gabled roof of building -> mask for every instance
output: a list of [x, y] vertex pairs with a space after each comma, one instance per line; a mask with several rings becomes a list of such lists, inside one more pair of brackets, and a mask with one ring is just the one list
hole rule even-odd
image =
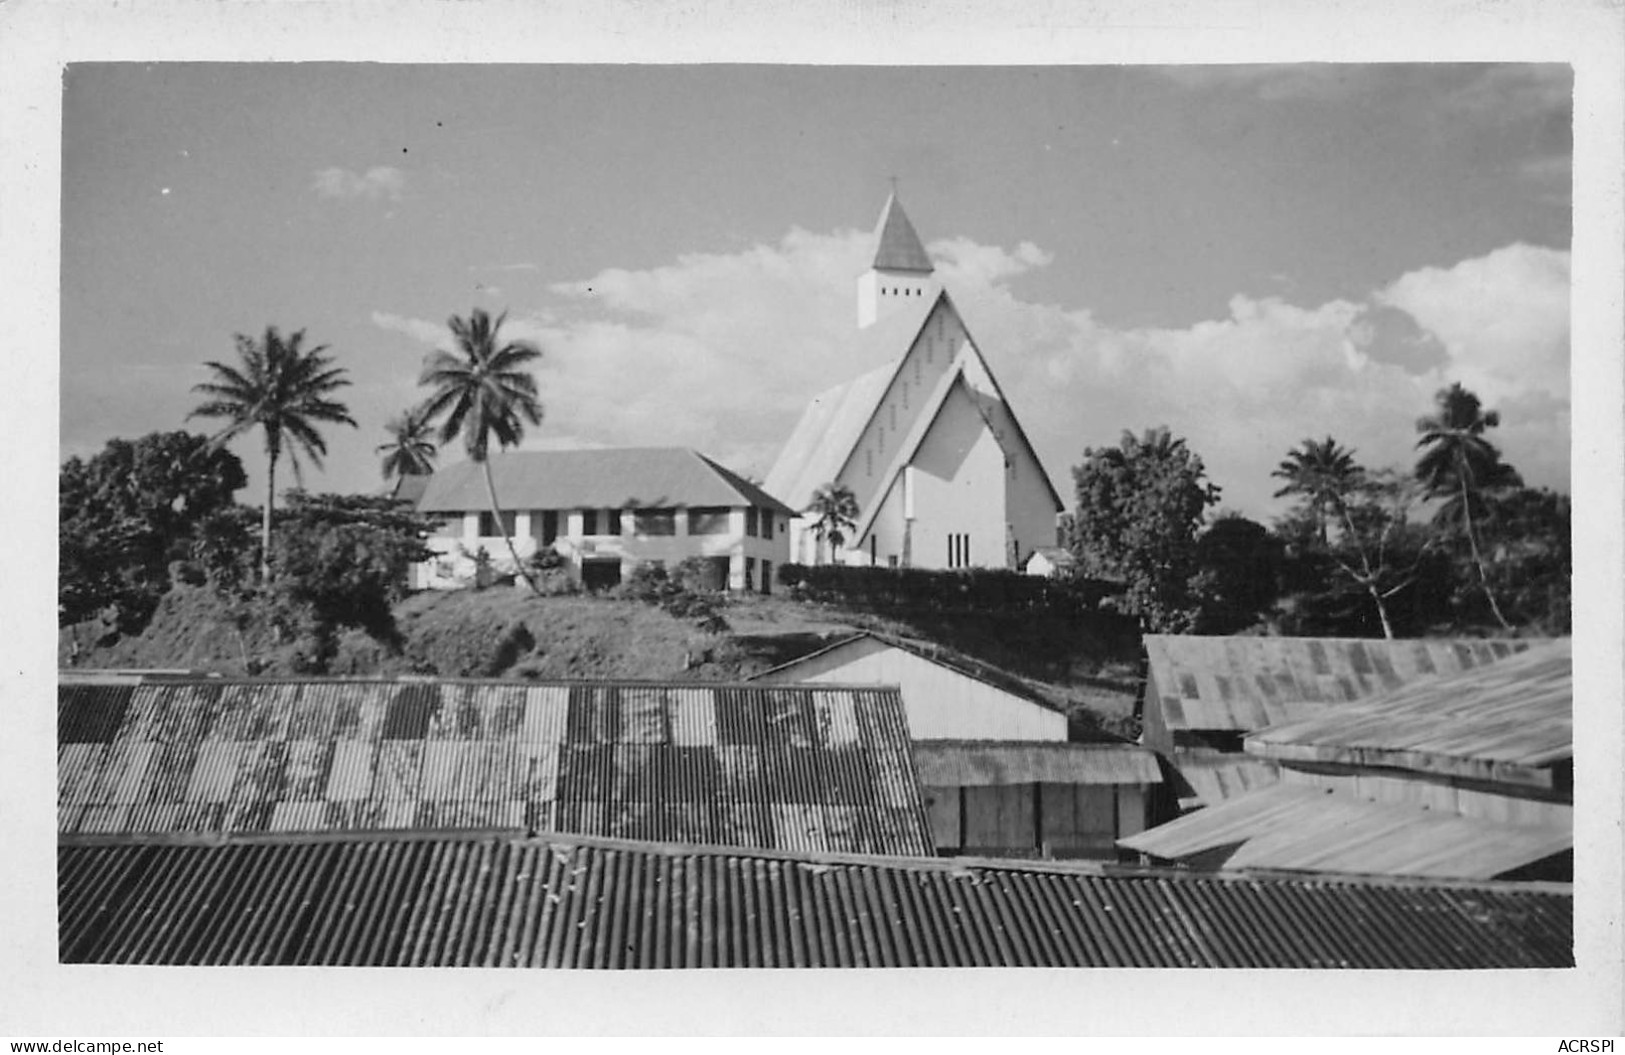
[[414, 504], [418, 503], [432, 478], [432, 474], [403, 474], [397, 478], [390, 492], [390, 497], [400, 501], [406, 501]]
[[[503, 452], [488, 457], [497, 492], [504, 509], [600, 509], [754, 505], [791, 516], [796, 512], [767, 492], [692, 449], [655, 447]], [[440, 468], [430, 479], [417, 505], [425, 512], [459, 512], [488, 509], [490, 502], [481, 465], [467, 461]]]
[[65, 674], [59, 687], [58, 764], [60, 833], [233, 832], [504, 828], [762, 847], [930, 854], [933, 846], [911, 758], [907, 718], [897, 689], [644, 682], [528, 683], [411, 679], [394, 681], [179, 679], [78, 683]]
[[889, 196], [875, 230], [876, 253], [873, 263], [874, 269], [931, 273], [934, 267], [918, 235], [894, 193]]
[[1163, 723], [1171, 730], [1248, 731], [1316, 716], [1328, 706], [1370, 698], [1424, 678], [1470, 670], [1527, 650], [1538, 642], [1531, 639], [1420, 639], [1398, 640], [1238, 636], [1146, 635], [1144, 641], [1149, 663], [1148, 695], [1154, 685], [1161, 699], [1146, 701], [1148, 707], [1160, 703]]
[[397, 837], [269, 837], [193, 843], [68, 839], [58, 849], [59, 959], [65, 963], [611, 968], [947, 966], [1339, 968], [1551, 968], [1573, 966], [1573, 887], [1557, 884], [1489, 884], [1129, 870], [1077, 863], [820, 855], [624, 842], [582, 837], [445, 834]]
[[1573, 849], [1572, 825], [1507, 824], [1409, 804], [1371, 800], [1352, 794], [1308, 785], [1280, 783], [1249, 792], [1118, 841], [1118, 845], [1168, 861], [1217, 854], [1223, 859], [1214, 866], [1229, 869], [1251, 868], [1473, 879], [1490, 879]]
[[1162, 783], [1162, 773], [1154, 751], [1129, 743], [1084, 743], [1027, 741], [916, 740], [912, 751], [921, 786], [1004, 786], [1043, 783], [1087, 785], [1146, 785]]
[[876, 412], [907, 353], [942, 295], [903, 302], [869, 328], [855, 331], [856, 359], [882, 363], [858, 377], [825, 390], [811, 400], [769, 473], [765, 485], [795, 511], [806, 510], [818, 488], [835, 480]]
[[1573, 758], [1573, 671], [1571, 642], [1566, 639], [1544, 643], [1502, 661], [1449, 676], [1422, 680], [1362, 704], [1342, 707], [1316, 717], [1267, 728], [1247, 738], [1248, 753], [1284, 761], [1306, 761], [1400, 768], [1486, 780], [1552, 787], [1552, 766]]
[[862, 641], [871, 641], [906, 652], [921, 659], [1049, 710], [1064, 713], [1064, 708], [1055, 700], [1034, 689], [1012, 674], [936, 644], [869, 630], [861, 630], [799, 657], [751, 676], [750, 681], [792, 673], [813, 660], [841, 652]]

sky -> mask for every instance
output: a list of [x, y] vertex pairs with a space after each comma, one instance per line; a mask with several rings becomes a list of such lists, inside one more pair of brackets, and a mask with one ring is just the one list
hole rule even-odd
[[[895, 176], [901, 200], [1063, 498], [1086, 448], [1115, 444], [1123, 433], [1166, 425], [1203, 458], [1225, 508], [1265, 519], [1283, 510], [1270, 471], [1304, 438], [1333, 436], [1369, 467], [1414, 465], [1416, 424], [1440, 388], [1460, 380], [1502, 415], [1492, 438], [1531, 485], [1569, 488], [1571, 74], [1567, 65], [1402, 65], [902, 67], [74, 63], [63, 84], [60, 457], [93, 455], [111, 438], [217, 424], [188, 417], [208, 360], [234, 361], [234, 334], [304, 330], [354, 381], [342, 394], [360, 427], [329, 427], [326, 469], [304, 475], [310, 490], [377, 491], [385, 421], [423, 396], [415, 381], [425, 352], [448, 345], [445, 320], [477, 308], [508, 313], [504, 333], [543, 348], [537, 375], [546, 415], [526, 447], [687, 445], [762, 478], [811, 395], [877, 365], [855, 357], [855, 282], [873, 254], [872, 230]], [[233, 442], [251, 477], [240, 501], [260, 502], [266, 461], [256, 436]]]

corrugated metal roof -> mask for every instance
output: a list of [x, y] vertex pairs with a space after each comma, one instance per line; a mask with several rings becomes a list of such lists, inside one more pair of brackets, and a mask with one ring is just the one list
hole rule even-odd
[[1168, 861], [1218, 854], [1227, 869], [1255, 868], [1475, 879], [1489, 879], [1572, 849], [1572, 825], [1511, 825], [1398, 803], [1378, 802], [1322, 788], [1282, 783], [1252, 791], [1118, 841], [1120, 846]]
[[935, 740], [914, 742], [913, 751], [915, 766], [921, 785], [929, 787], [975, 786], [999, 786], [1039, 783], [1057, 783], [1087, 785], [1146, 785], [1162, 783], [1162, 776], [1155, 752], [1130, 744], [1019, 741], [1015, 742]]
[[456, 681], [239, 681], [215, 679], [107, 685], [76, 682], [66, 674], [59, 688], [59, 831], [64, 832], [226, 832], [481, 828], [512, 828], [763, 847], [930, 854], [933, 846], [912, 763], [905, 710], [897, 690], [871, 687], [620, 683], [503, 683]]
[[1188, 787], [1178, 789], [1180, 807], [1185, 808], [1211, 806], [1260, 787], [1268, 787], [1280, 780], [1278, 765], [1272, 761], [1240, 754], [1176, 749], [1167, 756], [1176, 781]]
[[882, 364], [855, 378], [816, 395], [808, 405], [767, 476], [764, 486], [795, 510], [806, 510], [817, 490], [836, 479], [876, 411], [892, 381], [936, 305], [947, 300], [940, 295], [904, 301], [870, 327], [853, 333], [854, 359]]
[[434, 837], [257, 839], [194, 845], [69, 841], [58, 850], [59, 955], [62, 962], [215, 965], [501, 966], [596, 968], [974, 966], [1470, 968], [1571, 967], [1574, 899], [1570, 887], [1553, 884], [1466, 884], [1138, 871], [1056, 863], [827, 857], [621, 843], [578, 838], [443, 835]]
[[1172, 730], [1248, 731], [1313, 717], [1329, 705], [1370, 698], [1426, 677], [1453, 674], [1487, 665], [1541, 643], [1530, 639], [1423, 639], [1393, 640], [1235, 636], [1146, 635], [1144, 641], [1149, 662], [1148, 697], [1155, 688], [1159, 698], [1146, 700], [1147, 706], [1160, 706], [1165, 727]]
[[915, 229], [894, 193], [889, 195], [875, 230], [876, 252], [872, 267], [878, 270], [892, 270], [931, 273], [934, 267]]
[[1246, 742], [1247, 752], [1274, 759], [1394, 767], [1497, 781], [1552, 787], [1552, 765], [1573, 757], [1573, 678], [1571, 642], [1564, 640], [1544, 643], [1518, 656], [1449, 677], [1427, 679], [1364, 703], [1298, 722], [1274, 726], [1252, 735]]
[[[549, 451], [509, 451], [488, 456], [498, 495], [506, 509], [595, 509], [754, 505], [789, 515], [795, 513], [776, 498], [695, 451], [685, 448], [617, 448]], [[482, 511], [490, 506], [482, 466], [467, 461], [437, 469], [424, 489], [417, 508], [434, 512]]]

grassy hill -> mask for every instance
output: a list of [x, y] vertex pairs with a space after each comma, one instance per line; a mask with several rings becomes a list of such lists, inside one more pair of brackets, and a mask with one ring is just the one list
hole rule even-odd
[[[1121, 731], [1132, 707], [1138, 643], [1105, 639], [1058, 619], [933, 611], [880, 615], [775, 596], [728, 596], [720, 613], [729, 628], [709, 630], [640, 601], [585, 596], [533, 597], [523, 590], [495, 588], [483, 591], [427, 592], [409, 598], [394, 610], [402, 641], [393, 649], [357, 630], [345, 632], [327, 672], [339, 676], [419, 674], [520, 679], [645, 679], [741, 680], [864, 629], [920, 641], [953, 659], [989, 665], [1071, 714], [1080, 735], [1101, 728]], [[302, 669], [294, 647], [202, 587], [177, 586], [165, 598], [143, 634], [97, 644], [93, 627], [64, 628], [59, 640], [59, 663], [65, 667], [190, 668], [235, 675], [290, 675]]]

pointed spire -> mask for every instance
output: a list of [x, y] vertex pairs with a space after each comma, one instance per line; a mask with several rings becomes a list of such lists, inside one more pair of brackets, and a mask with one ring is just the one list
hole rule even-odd
[[875, 231], [877, 249], [872, 268], [879, 270], [919, 272], [930, 274], [934, 268], [919, 237], [898, 201], [893, 177], [893, 190], [886, 203]]

